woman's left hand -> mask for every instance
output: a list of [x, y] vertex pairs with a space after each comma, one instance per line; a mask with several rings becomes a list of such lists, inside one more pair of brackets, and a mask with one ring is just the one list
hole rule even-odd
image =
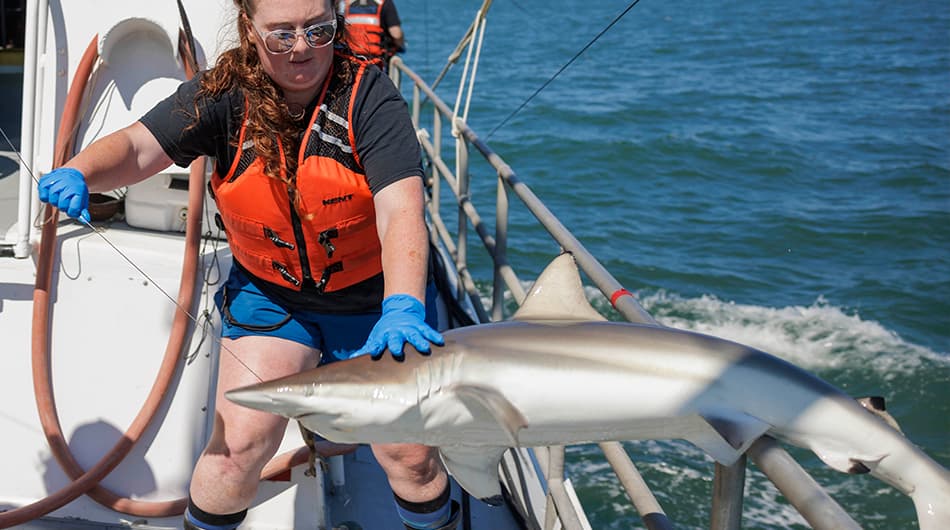
[[401, 294], [387, 296], [382, 303], [382, 315], [375, 325], [363, 347], [351, 354], [349, 358], [369, 354], [375, 359], [380, 358], [387, 347], [395, 358], [400, 359], [404, 357], [403, 344], [408, 343], [421, 353], [430, 353], [430, 342], [439, 345], [445, 344], [442, 335], [425, 323], [425, 310], [423, 304], [413, 296]]

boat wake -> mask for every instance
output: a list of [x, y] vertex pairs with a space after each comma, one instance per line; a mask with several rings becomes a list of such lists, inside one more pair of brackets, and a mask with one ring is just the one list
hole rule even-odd
[[[909, 341], [877, 321], [864, 319], [857, 313], [832, 305], [821, 296], [809, 306], [768, 307], [724, 301], [712, 295], [689, 298], [664, 290], [635, 292], [638, 302], [663, 325], [710, 335], [747, 345], [767, 352], [820, 375], [858, 370], [874, 373], [874, 377], [889, 381], [919, 373], [924, 367], [950, 371], [950, 352], [940, 352]], [[594, 287], [585, 285], [585, 293], [592, 306], [612, 320], [620, 320], [607, 298]], [[483, 303], [490, 306], [490, 291], [487, 286], [479, 285]], [[505, 298], [512, 309], [517, 307], [511, 299]], [[532, 282], [523, 282], [525, 290], [530, 289]]]
[[907, 341], [877, 321], [863, 319], [856, 313], [850, 314], [820, 297], [812, 305], [775, 308], [729, 302], [707, 295], [697, 298], [685, 298], [663, 291], [641, 297], [644, 307], [665, 325], [713, 335], [752, 346], [771, 353], [810, 370], [821, 371], [857, 367], [875, 372], [886, 380], [916, 372], [928, 361], [950, 369], [950, 356]]

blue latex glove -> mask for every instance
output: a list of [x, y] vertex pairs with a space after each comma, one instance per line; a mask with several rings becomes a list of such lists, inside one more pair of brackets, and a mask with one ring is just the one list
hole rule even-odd
[[363, 347], [350, 355], [349, 359], [362, 355], [369, 354], [375, 359], [379, 359], [387, 345], [394, 358], [403, 358], [403, 343], [409, 343], [420, 352], [426, 353], [430, 351], [430, 342], [440, 345], [444, 344], [444, 340], [440, 333], [430, 327], [425, 321], [425, 312], [423, 304], [413, 296], [402, 294], [387, 296], [382, 303], [382, 315], [375, 325]]
[[38, 184], [39, 199], [56, 207], [73, 218], [79, 218], [89, 224], [90, 215], [88, 211], [89, 199], [89, 194], [84, 177], [81, 172], [73, 168], [57, 168], [41, 177]]

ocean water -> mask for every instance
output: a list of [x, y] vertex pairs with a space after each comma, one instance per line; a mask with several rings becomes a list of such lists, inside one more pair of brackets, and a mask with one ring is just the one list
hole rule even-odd
[[[933, 1], [805, 0], [798, 2], [760, 1], [642, 0], [515, 116], [504, 120], [626, 8], [630, 1], [496, 0], [492, 7], [468, 121], [580, 240], [662, 323], [737, 340], [794, 362], [855, 396], [881, 395], [907, 435], [942, 464], [950, 467], [950, 3]], [[677, 528], [708, 528], [713, 462], [686, 442], [627, 443], [629, 451]], [[403, 59], [426, 79], [433, 81], [481, 3], [473, 0], [397, 0], [409, 46]], [[843, 476], [804, 451], [792, 451], [862, 527], [876, 529], [915, 528], [917, 520], [910, 500], [871, 476]], [[595, 529], [639, 528], [643, 525], [595, 447], [579, 446], [569, 450], [569, 472]], [[749, 465], [743, 523], [745, 528], [804, 528], [808, 526], [755, 467]], [[557, 250], [552, 240], [532, 225], [525, 209], [513, 208], [511, 261], [524, 278], [533, 279]], [[491, 206], [495, 185], [490, 167], [473, 166], [473, 191]], [[456, 66], [438, 90], [451, 104], [460, 69]], [[475, 256], [475, 274], [486, 285], [490, 278], [485, 259]], [[591, 289], [591, 300], [610, 313], [609, 303]]]

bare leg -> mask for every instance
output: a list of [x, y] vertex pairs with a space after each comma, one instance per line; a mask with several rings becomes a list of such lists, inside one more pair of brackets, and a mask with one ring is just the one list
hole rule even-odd
[[193, 502], [206, 512], [218, 514], [236, 513], [247, 508], [256, 495], [261, 470], [277, 451], [285, 431], [287, 420], [277, 415], [253, 410], [232, 403], [222, 395], [228, 390], [260, 382], [258, 378], [268, 380], [296, 373], [315, 366], [318, 360], [318, 352], [312, 348], [284, 339], [259, 336], [250, 336], [237, 339], [223, 339], [219, 365], [214, 428], [212, 435], [193, 472], [190, 491]]
[[415, 444], [377, 444], [372, 446], [373, 452], [381, 466], [386, 473], [393, 492], [403, 499], [413, 502], [426, 502], [437, 498], [447, 487], [448, 477], [439, 459], [437, 449]]

